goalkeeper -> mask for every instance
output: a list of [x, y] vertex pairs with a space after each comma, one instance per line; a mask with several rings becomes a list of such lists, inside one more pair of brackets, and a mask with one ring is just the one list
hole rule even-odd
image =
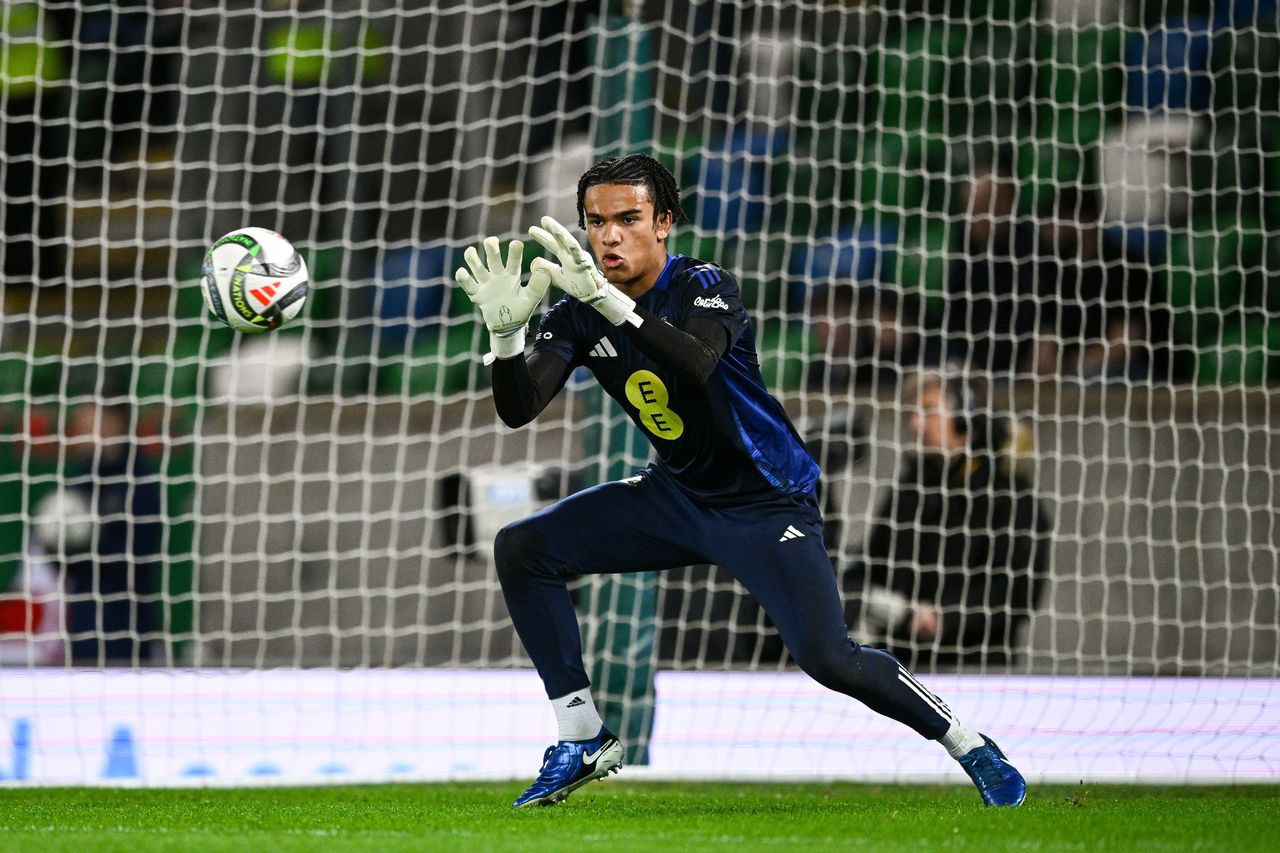
[[[586, 366], [647, 436], [658, 458], [634, 477], [584, 490], [500, 531], [494, 544], [497, 570], [512, 621], [553, 702], [560, 740], [546, 751], [541, 773], [513, 805], [557, 804], [579, 787], [620, 767], [623, 749], [596, 713], [582, 657], [579, 628], [566, 582], [571, 575], [665, 569], [706, 562], [720, 565], [748, 589], [768, 613], [799, 666], [814, 679], [941, 743], [970, 775], [987, 805], [1019, 805], [1025, 796], [1025, 781], [991, 740], [964, 724], [887, 652], [850, 641], [833, 570], [824, 546], [815, 488], [820, 473], [781, 406], [766, 390], [759, 370], [752, 329], [734, 278], [717, 264], [666, 254], [666, 240], [682, 211], [674, 176], [649, 155], [603, 159], [580, 178], [577, 211], [603, 273], [564, 227], [547, 216], [529, 232], [552, 256], [534, 260], [528, 284], [521, 285], [522, 243], [513, 240], [504, 263], [497, 237], [484, 240], [485, 260], [471, 247], [455, 277], [482, 313], [491, 335], [493, 396], [499, 417], [512, 428], [528, 423], [558, 394], [575, 367]], [[551, 283], [567, 294], [546, 313], [527, 356], [524, 327]]]

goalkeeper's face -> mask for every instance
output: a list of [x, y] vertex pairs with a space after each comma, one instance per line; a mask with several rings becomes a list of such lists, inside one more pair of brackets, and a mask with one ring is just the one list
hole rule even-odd
[[588, 187], [583, 198], [585, 220], [590, 244], [608, 281], [635, 296], [648, 290], [656, 281], [666, 263], [665, 240], [672, 227], [672, 214], [668, 211], [656, 215], [649, 188], [643, 185], [599, 184]]

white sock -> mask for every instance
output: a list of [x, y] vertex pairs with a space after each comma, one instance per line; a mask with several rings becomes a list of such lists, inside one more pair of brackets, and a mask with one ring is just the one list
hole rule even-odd
[[603, 726], [603, 722], [599, 715], [588, 688], [583, 689], [552, 700], [558, 727], [559, 740], [579, 741], [588, 740], [595, 737]]
[[973, 749], [983, 746], [985, 742], [977, 730], [957, 722], [953, 722], [946, 733], [937, 740], [953, 758], [958, 759]]

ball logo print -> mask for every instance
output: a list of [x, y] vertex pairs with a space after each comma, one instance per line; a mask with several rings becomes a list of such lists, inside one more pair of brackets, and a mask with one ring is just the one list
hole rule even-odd
[[202, 271], [202, 292], [207, 307], [214, 318], [236, 331], [255, 333], [280, 328], [296, 318], [301, 312], [309, 292], [309, 275], [305, 264], [295, 248], [281, 235], [266, 229], [249, 227], [232, 232], [214, 242], [206, 256]]
[[278, 281], [270, 285], [266, 285], [250, 291], [250, 295], [264, 308], [269, 306], [281, 283]]

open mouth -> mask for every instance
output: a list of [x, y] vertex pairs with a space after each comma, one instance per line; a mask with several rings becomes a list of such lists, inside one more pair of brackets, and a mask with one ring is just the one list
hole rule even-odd
[[607, 253], [603, 255], [602, 260], [603, 264], [606, 269], [614, 269], [621, 266], [624, 261], [622, 257], [614, 253]]

